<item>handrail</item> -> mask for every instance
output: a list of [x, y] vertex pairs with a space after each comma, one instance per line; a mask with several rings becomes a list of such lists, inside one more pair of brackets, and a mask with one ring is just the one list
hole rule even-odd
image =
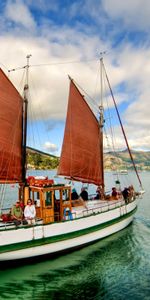
[[[82, 211], [83, 213], [83, 217], [86, 211], [86, 213], [87, 213], [91, 211], [92, 211], [91, 214], [94, 214], [95, 210], [101, 209], [100, 210], [98, 213], [102, 213], [103, 212], [102, 209], [103, 208], [107, 207], [107, 211], [109, 211], [110, 207], [115, 205], [115, 208], [119, 207], [117, 208], [119, 208], [125, 205], [125, 201], [123, 199], [116, 202], [112, 203], [109, 203], [109, 201], [107, 201], [107, 206], [106, 204], [92, 208], [87, 208]], [[117, 204], [121, 204], [120, 206]]]

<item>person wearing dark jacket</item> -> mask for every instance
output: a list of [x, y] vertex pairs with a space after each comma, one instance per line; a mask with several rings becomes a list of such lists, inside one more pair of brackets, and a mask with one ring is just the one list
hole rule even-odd
[[81, 190], [80, 197], [85, 201], [89, 200], [88, 199], [88, 193], [85, 188], [82, 188]]
[[129, 199], [129, 190], [126, 186], [122, 192], [123, 197], [126, 203], [128, 203]]
[[80, 197], [79, 196], [75, 189], [74, 188], [72, 189], [71, 198], [72, 200], [76, 200]]

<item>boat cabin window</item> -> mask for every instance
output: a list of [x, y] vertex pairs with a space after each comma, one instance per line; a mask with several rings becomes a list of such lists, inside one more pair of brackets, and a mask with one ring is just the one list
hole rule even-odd
[[68, 189], [64, 189], [62, 195], [63, 201], [65, 201], [69, 200], [69, 190]]
[[54, 199], [56, 200], [60, 200], [60, 190], [55, 190], [54, 193]]
[[32, 191], [32, 197], [31, 197], [30, 193], [31, 195], [31, 191], [30, 190], [29, 197], [32, 198], [32, 200], [33, 200], [35, 205], [37, 206], [35, 207], [40, 207], [40, 193], [35, 191]]
[[47, 191], [46, 193], [45, 191], [45, 206], [52, 206], [52, 192], [51, 191]]

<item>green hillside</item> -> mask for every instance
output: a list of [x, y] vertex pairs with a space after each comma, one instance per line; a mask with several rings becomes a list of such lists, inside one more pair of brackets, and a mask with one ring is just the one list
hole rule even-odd
[[57, 167], [59, 163], [59, 158], [57, 156], [51, 155], [47, 153], [40, 151], [37, 150], [29, 147], [27, 147], [27, 168], [30, 169], [53, 169], [57, 168]]
[[[59, 161], [59, 157], [31, 148], [27, 147], [27, 165], [28, 169], [54, 169], [58, 167]], [[125, 151], [120, 151], [115, 154], [112, 152], [108, 152], [104, 154], [104, 167], [107, 169], [111, 170], [115, 170], [115, 166], [118, 166], [118, 169], [133, 169], [133, 166], [127, 150], [123, 150]], [[139, 170], [150, 170], [150, 151], [146, 152], [142, 151], [132, 151], [132, 154], [136, 165]]]

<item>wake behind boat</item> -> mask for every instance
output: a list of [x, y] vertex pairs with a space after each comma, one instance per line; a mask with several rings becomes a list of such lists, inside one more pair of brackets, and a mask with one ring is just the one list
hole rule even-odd
[[[11, 219], [1, 217], [0, 228], [0, 261], [15, 261], [50, 254], [56, 254], [73, 249], [81, 247], [110, 235], [128, 226], [132, 221], [137, 208], [137, 198], [141, 193], [135, 192], [131, 182], [129, 187], [123, 193], [118, 177], [115, 182], [112, 193], [106, 193], [104, 174], [103, 141], [104, 115], [104, 108], [102, 98], [99, 108], [99, 120], [97, 119], [73, 80], [69, 77], [70, 83], [70, 88], [66, 124], [61, 156], [58, 171], [58, 175], [66, 176], [71, 181], [77, 181], [86, 184], [94, 184], [97, 191], [97, 195], [87, 196], [87, 199], [81, 196], [73, 200], [71, 185], [59, 184], [55, 184], [53, 180], [46, 177], [37, 178], [32, 176], [26, 177], [26, 146], [28, 91], [29, 86], [27, 81], [24, 90], [24, 100], [20, 95], [1, 69], [0, 72], [0, 104], [1, 108], [0, 115], [0, 139], [1, 143], [0, 154], [0, 183], [5, 184], [19, 183], [19, 199], [23, 202], [23, 206], [27, 205], [29, 199], [35, 204], [36, 216], [35, 223], [31, 224], [17, 224]], [[140, 179], [136, 169], [126, 137], [125, 138], [130, 156], [139, 181], [141, 186]], [[101, 60], [101, 66], [110, 86], [102, 58]], [[125, 134], [117, 108], [116, 103], [114, 102], [123, 132]], [[26, 68], [28, 73], [29, 65], [29, 56]], [[110, 87], [111, 94], [114, 100], [111, 88]]]

